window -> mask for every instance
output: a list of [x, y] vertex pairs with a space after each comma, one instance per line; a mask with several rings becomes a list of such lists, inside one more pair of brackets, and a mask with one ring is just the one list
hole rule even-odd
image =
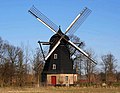
[[57, 59], [57, 54], [54, 54], [54, 59]]
[[76, 83], [77, 79], [77, 76], [75, 74], [74, 76], [74, 80]]
[[56, 64], [53, 64], [53, 65], [52, 69], [56, 69]]
[[68, 82], [68, 76], [66, 76], [65, 79], [66, 82]]

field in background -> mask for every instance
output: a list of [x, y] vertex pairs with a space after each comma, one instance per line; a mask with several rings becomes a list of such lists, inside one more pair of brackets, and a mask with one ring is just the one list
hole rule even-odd
[[5, 87], [7, 88], [0, 88], [0, 93], [120, 93], [120, 88], [88, 88], [74, 87], [47, 87], [33, 88], [28, 88], [22, 87], [23, 88], [14, 87], [10, 87], [12, 88]]

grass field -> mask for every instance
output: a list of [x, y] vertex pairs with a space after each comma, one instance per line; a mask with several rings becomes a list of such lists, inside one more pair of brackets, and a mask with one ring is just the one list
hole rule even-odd
[[120, 93], [120, 88], [88, 88], [74, 87], [47, 87], [33, 88], [25, 88], [11, 87], [12, 88], [5, 87], [7, 88], [0, 88], [0, 93]]

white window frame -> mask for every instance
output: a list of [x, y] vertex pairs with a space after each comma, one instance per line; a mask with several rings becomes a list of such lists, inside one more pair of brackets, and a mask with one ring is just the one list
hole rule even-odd
[[68, 76], [65, 76], [65, 81], [68, 82]]
[[58, 55], [57, 57], [57, 54], [54, 54], [54, 59], [57, 59]]
[[53, 64], [53, 65], [52, 69], [56, 69], [56, 64]]

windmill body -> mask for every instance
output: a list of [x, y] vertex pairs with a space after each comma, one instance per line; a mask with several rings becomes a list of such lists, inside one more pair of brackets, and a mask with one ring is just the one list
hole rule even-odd
[[79, 27], [84, 21], [89, 14], [90, 14], [91, 10], [85, 7], [85, 9], [80, 13], [78, 15], [73, 21], [70, 25], [66, 30], [65, 33], [62, 33], [61, 28], [57, 26], [43, 14], [33, 6], [29, 11], [36, 19], [42, 23], [47, 27], [53, 32], [56, 33], [50, 38], [50, 42], [45, 42], [46, 44], [50, 44], [50, 46], [48, 54], [45, 58], [44, 56], [45, 61], [45, 65], [42, 74], [42, 82], [44, 82], [50, 85], [71, 85], [75, 84], [76, 81], [77, 83], [77, 75], [73, 69], [73, 63], [70, 56], [70, 52], [69, 47], [70, 45], [80, 52], [82, 54], [92, 62], [96, 64], [96, 63], [93, 59], [89, 57], [89, 55], [85, 52], [78, 46], [70, 40], [68, 36], [66, 35], [68, 32], [72, 32], [76, 31]]
[[[65, 80], [65, 76], [69, 76], [68, 75], [72, 77], [77, 75], [75, 72], [75, 70], [73, 68], [73, 63], [70, 57], [70, 55], [69, 44], [63, 39], [62, 39], [59, 45], [54, 51], [51, 56], [47, 59], [42, 73], [42, 82], [47, 82], [49, 84], [53, 84], [51, 85], [57, 84], [57, 85], [61, 83], [62, 81], [66, 81]], [[51, 42], [49, 50], [50, 52], [51, 50], [55, 45], [57, 42], [61, 37], [57, 34], [56, 34], [52, 36], [49, 42]], [[73, 84], [73, 78], [72, 78], [70, 79], [69, 80], [69, 84]], [[62, 31], [61, 33], [61, 28], [60, 30], [59, 28], [58, 33], [63, 35]], [[64, 37], [69, 40], [69, 37], [67, 36]], [[63, 84], [66, 84], [66, 82], [63, 82]], [[60, 78], [63, 77], [64, 77], [64, 78]]]

